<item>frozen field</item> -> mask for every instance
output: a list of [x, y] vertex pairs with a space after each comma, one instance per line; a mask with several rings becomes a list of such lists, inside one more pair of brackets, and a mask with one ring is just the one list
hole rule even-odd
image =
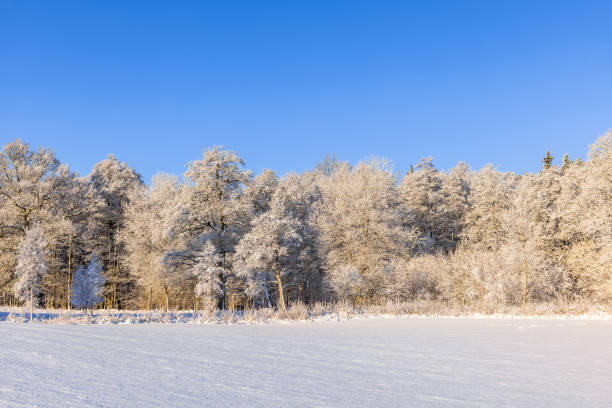
[[612, 399], [612, 320], [603, 320], [374, 318], [362, 320], [278, 323], [253, 325], [161, 324], [50, 325], [0, 322], [0, 406], [13, 407], [216, 407], [227, 406], [270, 407], [291, 406], [314, 407], [456, 407], [609, 407]]

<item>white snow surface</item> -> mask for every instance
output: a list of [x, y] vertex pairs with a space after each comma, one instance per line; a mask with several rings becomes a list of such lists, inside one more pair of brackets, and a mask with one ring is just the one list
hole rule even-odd
[[371, 318], [339, 321], [277, 322], [266, 324], [149, 324], [57, 325], [1, 322], [0, 327], [0, 407], [13, 407], [349, 407], [609, 407], [612, 399], [612, 320], [393, 318]]

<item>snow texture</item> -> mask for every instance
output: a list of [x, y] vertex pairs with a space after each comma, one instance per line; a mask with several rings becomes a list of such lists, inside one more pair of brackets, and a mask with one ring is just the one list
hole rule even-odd
[[99, 407], [221, 407], [299, 406], [320, 407], [581, 407], [608, 407], [612, 398], [612, 349], [608, 346], [612, 333], [612, 320], [513, 319], [461, 319], [375, 318], [337, 321], [274, 323], [264, 325], [152, 324], [130, 325], [56, 325], [0, 323], [0, 407]]

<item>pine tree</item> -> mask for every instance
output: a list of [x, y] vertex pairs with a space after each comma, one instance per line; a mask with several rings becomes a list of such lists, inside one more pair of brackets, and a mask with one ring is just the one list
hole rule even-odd
[[563, 156], [563, 162], [561, 167], [561, 171], [564, 172], [565, 172], [574, 164], [567, 153]]
[[554, 157], [552, 156], [550, 151], [547, 151], [545, 156], [542, 160], [543, 165], [543, 169], [549, 169], [552, 167], [552, 163], [554, 159]]
[[43, 236], [43, 231], [40, 224], [36, 224], [27, 230], [25, 236], [17, 250], [15, 273], [17, 277], [14, 287], [15, 296], [28, 303], [30, 308], [30, 320], [32, 320], [33, 310], [33, 306], [38, 304], [38, 300], [40, 293], [40, 286], [42, 278], [47, 272], [47, 263], [45, 259], [45, 249], [46, 243]]

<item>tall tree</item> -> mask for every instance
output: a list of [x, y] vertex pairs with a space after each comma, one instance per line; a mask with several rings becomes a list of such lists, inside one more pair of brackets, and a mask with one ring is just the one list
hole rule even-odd
[[173, 233], [172, 229], [177, 216], [177, 206], [179, 205], [180, 193], [177, 176], [162, 174], [156, 174], [150, 187], [142, 186], [132, 191], [125, 207], [123, 228], [119, 232], [118, 238], [124, 249], [124, 255], [122, 262], [136, 282], [141, 292], [141, 300], [146, 299], [146, 308], [151, 308], [157, 299], [162, 299], [164, 308], [169, 309], [169, 291], [172, 285], [177, 283], [178, 278], [164, 260], [167, 252], [179, 249], [181, 242], [180, 238]]
[[550, 169], [552, 166], [552, 162], [553, 164], [554, 157], [552, 156], [550, 151], [547, 151], [546, 154], [542, 160], [543, 165], [543, 169]]
[[466, 217], [469, 210], [471, 187], [470, 183], [472, 179], [471, 171], [468, 165], [461, 162], [447, 173], [445, 172], [441, 174], [442, 185], [440, 191], [440, 202], [436, 210], [437, 214], [436, 218], [437, 228], [437, 243], [440, 248], [446, 251], [454, 250], [458, 244], [461, 236], [466, 225]]
[[275, 282], [278, 296], [277, 306], [286, 312], [286, 306], [283, 282], [292, 279], [291, 275], [298, 271], [299, 259], [302, 254], [301, 249], [302, 239], [298, 220], [287, 206], [281, 192], [277, 191], [271, 203], [270, 209], [256, 218], [252, 224], [252, 228], [242, 238], [236, 249], [236, 268], [239, 274], [246, 279], [249, 296], [256, 297], [264, 294], [269, 304], [269, 282]]
[[405, 215], [402, 211], [397, 186], [397, 179], [388, 162], [380, 159], [373, 159], [368, 162], [361, 162], [353, 169], [346, 165], [335, 171], [322, 186], [323, 190], [323, 199], [319, 207], [317, 225], [321, 235], [321, 248], [328, 273], [348, 265], [355, 267], [364, 280], [361, 292], [364, 299], [377, 296], [380, 290], [381, 276], [384, 266], [396, 257], [410, 257], [420, 238], [418, 233], [404, 225]]
[[244, 189], [251, 181], [251, 172], [243, 170], [244, 162], [234, 151], [223, 150], [219, 146], [204, 152], [203, 159], [189, 163], [185, 176], [187, 183], [184, 187], [180, 216], [175, 226], [177, 231], [186, 235], [191, 242], [187, 249], [193, 249], [174, 255], [182, 255], [186, 263], [193, 262], [194, 255], [201, 250], [204, 242], [210, 241], [221, 258], [220, 268], [224, 271], [220, 276], [221, 292], [218, 297], [218, 307], [222, 309], [226, 308], [230, 294], [239, 283], [235, 281], [231, 262], [234, 248], [241, 236], [248, 228], [250, 208], [247, 201], [242, 198]]
[[132, 191], [143, 186], [142, 177], [125, 163], [120, 161], [111, 154], [106, 159], [96, 164], [93, 168], [88, 178], [96, 194], [100, 197], [101, 205], [95, 215], [97, 223], [95, 235], [96, 237], [95, 248], [90, 248], [100, 254], [104, 264], [104, 270], [106, 274], [106, 284], [105, 295], [107, 308], [121, 308], [127, 306], [131, 288], [131, 281], [127, 269], [121, 266], [120, 261], [124, 255], [124, 250], [118, 238], [118, 234], [124, 223], [124, 213]]
[[442, 180], [440, 174], [435, 168], [431, 157], [422, 158], [417, 165], [415, 171], [407, 173], [402, 180], [400, 189], [403, 205], [407, 210], [407, 224], [413, 226], [419, 231], [423, 238], [420, 244], [421, 248], [425, 250], [434, 250], [441, 246], [443, 232], [440, 226], [439, 219], [439, 209], [442, 205], [443, 196], [441, 191], [442, 187]]
[[[29, 145], [18, 139], [4, 146], [0, 152], [0, 293], [5, 295], [9, 292], [15, 277], [15, 253], [27, 230], [38, 222], [48, 231], [53, 232], [48, 236], [53, 240], [69, 224], [64, 222], [62, 208], [63, 198], [69, 196], [68, 186], [72, 175], [66, 166], [61, 164], [51, 149], [44, 149], [32, 150]], [[55, 227], [50, 226], [55, 223]]]
[[503, 243], [505, 235], [504, 228], [504, 212], [510, 207], [518, 177], [515, 173], [502, 173], [491, 165], [487, 165], [473, 175], [469, 199], [469, 210], [466, 216], [466, 227], [463, 231], [463, 243], [474, 249], [490, 251], [498, 250]]
[[45, 258], [45, 249], [46, 243], [44, 239], [42, 227], [38, 224], [35, 224], [26, 230], [25, 236], [18, 248], [16, 257], [17, 263], [15, 270], [17, 278], [14, 287], [15, 295], [20, 299], [25, 301], [29, 304], [30, 312], [30, 320], [32, 320], [33, 310], [34, 304], [38, 305], [38, 301], [40, 294], [40, 284], [43, 277], [47, 272], [47, 264]]

